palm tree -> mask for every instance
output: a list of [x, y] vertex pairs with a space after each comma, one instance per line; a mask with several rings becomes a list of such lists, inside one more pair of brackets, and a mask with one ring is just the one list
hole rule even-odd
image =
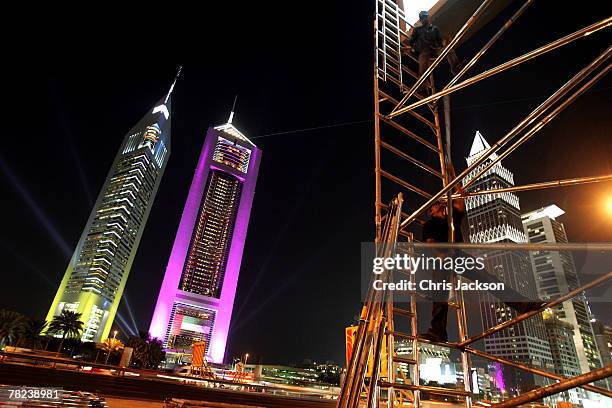
[[133, 348], [133, 359], [136, 365], [140, 368], [146, 368], [147, 352], [147, 342], [149, 338], [148, 333], [140, 331], [138, 336], [130, 336], [126, 345]]
[[42, 348], [41, 334], [47, 327], [48, 323], [46, 320], [28, 319], [25, 329], [20, 338], [19, 343], [27, 347], [30, 347], [34, 349]]
[[127, 346], [132, 347], [133, 351], [134, 361], [137, 366], [141, 368], [156, 368], [163, 359], [164, 355], [162, 341], [156, 338], [151, 338], [149, 333], [140, 331], [138, 336], [132, 336], [128, 339]]
[[107, 352], [107, 356], [104, 364], [108, 364], [109, 356], [110, 358], [111, 353], [124, 349], [124, 345], [119, 339], [113, 338], [107, 338], [102, 342], [97, 344], [96, 347], [102, 350]]
[[163, 344], [161, 340], [157, 338], [150, 338], [148, 345], [148, 360], [149, 368], [157, 369], [159, 365], [164, 358], [165, 354], [163, 350]]
[[2, 309], [0, 311], [0, 348], [15, 341], [24, 331], [27, 323], [27, 318], [18, 312]]
[[56, 354], [56, 358], [60, 354], [64, 341], [67, 337], [70, 338], [78, 337], [82, 331], [84, 323], [80, 320], [82, 315], [83, 314], [72, 311], [63, 310], [60, 315], [54, 317], [49, 326], [49, 331], [55, 334], [61, 334], [62, 336], [58, 350]]

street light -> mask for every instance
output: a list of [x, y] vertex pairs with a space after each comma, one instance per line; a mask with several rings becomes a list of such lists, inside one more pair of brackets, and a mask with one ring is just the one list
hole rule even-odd
[[245, 354], [244, 365], [246, 366], [249, 355], [248, 353]]

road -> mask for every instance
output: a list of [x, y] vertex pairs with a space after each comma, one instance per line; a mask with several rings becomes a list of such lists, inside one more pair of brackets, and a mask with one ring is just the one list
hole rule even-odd
[[0, 364], [0, 384], [15, 385], [62, 387], [66, 389], [92, 392], [100, 395], [141, 400], [162, 401], [167, 398], [175, 398], [256, 406], [274, 408], [288, 407], [307, 408], [330, 408], [335, 407], [335, 402], [330, 400], [300, 399], [261, 393], [236, 391], [206, 388], [190, 385], [151, 379], [120, 377], [98, 374], [13, 364]]

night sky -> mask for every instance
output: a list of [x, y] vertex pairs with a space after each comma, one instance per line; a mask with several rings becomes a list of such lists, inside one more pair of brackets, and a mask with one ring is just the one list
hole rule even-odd
[[[128, 302], [138, 329], [147, 329], [207, 127], [225, 123], [235, 94], [239, 94], [234, 124], [264, 150], [235, 304], [228, 358], [247, 352], [267, 363], [301, 362], [305, 358], [343, 362], [344, 329], [359, 311], [360, 243], [373, 240], [373, 205], [374, 199], [372, 101], [372, 1], [352, 2], [305, 2], [295, 9], [284, 3], [257, 2], [257, 9], [228, 4], [217, 10], [171, 12], [164, 27], [144, 16], [86, 19], [58, 25], [52, 34], [41, 31], [35, 44], [8, 47], [11, 54], [3, 84], [4, 114], [0, 162], [2, 287], [0, 305], [41, 319], [45, 315], [112, 162], [126, 132], [166, 93], [179, 64], [185, 67], [173, 94], [171, 156], [129, 277], [120, 313], [132, 327]], [[611, 28], [459, 92], [452, 100], [454, 164], [462, 171], [476, 129], [492, 144], [557, 88], [608, 46]], [[503, 164], [515, 173], [516, 184], [578, 176], [601, 175], [612, 173], [611, 77], [607, 76]], [[583, 8], [558, 6], [537, 0], [470, 73], [477, 73], [608, 16], [605, 2], [591, 2]], [[612, 195], [611, 183], [520, 194], [524, 211], [555, 203], [568, 212], [562, 218], [571, 242], [612, 242], [612, 216], [604, 211], [604, 199]], [[516, 3], [458, 49], [459, 55], [467, 59], [521, 4]], [[612, 323], [601, 303], [592, 306], [597, 316]], [[448, 69], [443, 65], [440, 80], [444, 80]]]

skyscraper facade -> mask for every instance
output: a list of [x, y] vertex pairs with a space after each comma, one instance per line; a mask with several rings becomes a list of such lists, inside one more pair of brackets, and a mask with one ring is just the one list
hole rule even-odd
[[175, 351], [181, 353], [190, 349], [194, 342], [206, 341], [206, 354], [212, 362], [223, 362], [237, 283], [257, 177], [261, 152], [252, 142], [231, 123], [233, 112], [227, 124], [208, 129], [205, 140], [183, 212], [150, 326], [150, 334], [161, 339], [166, 349], [171, 353]]
[[602, 365], [605, 366], [612, 364], [612, 326], [606, 325], [599, 321], [597, 321], [592, 324], [594, 332], [597, 345], [601, 355]]
[[[576, 289], [581, 286], [572, 255], [569, 251], [529, 251], [539, 297], [544, 300], [551, 300]], [[555, 307], [554, 314], [561, 320], [571, 324], [575, 328], [573, 336], [581, 371], [585, 373], [597, 368], [601, 367], [601, 361], [594, 334], [591, 324], [592, 315], [586, 297], [582, 294]], [[564, 225], [556, 219], [566, 213], [556, 205], [550, 205], [546, 207], [521, 215], [524, 229], [530, 243], [568, 243]]]
[[81, 340], [99, 342], [108, 336], [150, 211], [170, 154], [171, 96], [174, 83], [167, 96], [159, 101], [125, 136], [94, 206], [47, 315], [48, 321], [65, 310], [81, 312], [84, 325]]
[[[522, 227], [519, 198], [511, 192], [500, 193], [474, 196], [466, 198], [467, 221], [469, 228], [469, 241], [473, 243], [526, 243], [527, 239]], [[542, 317], [536, 316], [485, 338], [485, 349], [488, 353], [509, 359], [527, 363], [545, 369], [552, 369], [552, 357]], [[487, 251], [486, 269], [507, 285], [528, 298], [537, 299], [534, 280], [528, 253], [522, 251]], [[516, 312], [487, 293], [481, 293], [481, 316], [484, 330], [516, 316]], [[514, 186], [514, 175], [499, 162], [469, 186], [469, 191], [489, 190]], [[519, 393], [543, 382], [532, 374], [517, 372], [512, 381], [506, 381], [507, 392]], [[477, 131], [467, 161], [469, 166], [481, 156], [490, 146], [479, 131]], [[464, 185], [498, 156], [494, 155], [467, 175], [463, 181]]]
[[[549, 343], [551, 349], [555, 373], [567, 377], [574, 377], [582, 374], [574, 341], [575, 327], [566, 321], [561, 320], [555, 315], [554, 311], [546, 310], [543, 315], [546, 332]], [[575, 388], [564, 392], [554, 398], [557, 400], [563, 400], [572, 402], [574, 404], [581, 404], [582, 399], [586, 398], [586, 394], [583, 389]]]

